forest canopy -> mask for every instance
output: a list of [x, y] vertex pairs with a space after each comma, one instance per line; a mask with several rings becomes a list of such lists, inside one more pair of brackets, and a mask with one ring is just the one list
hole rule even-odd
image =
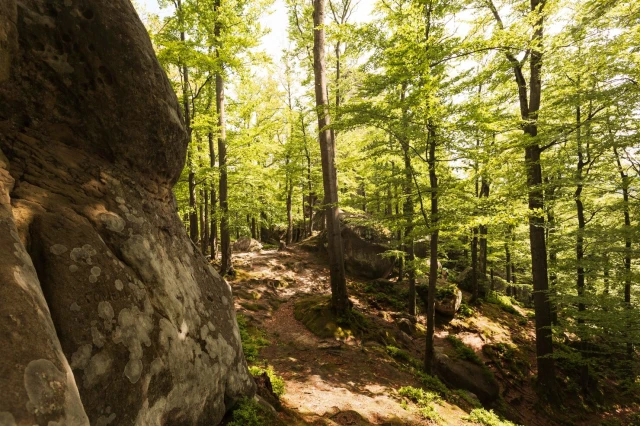
[[[556, 361], [565, 356], [586, 376], [601, 365], [603, 353], [616, 358], [620, 376], [630, 369], [640, 338], [639, 292], [640, 190], [640, 4], [636, 1], [584, 0], [378, 0], [365, 23], [353, 18], [361, 4], [354, 0], [288, 0], [276, 7], [286, 8], [288, 46], [277, 59], [262, 50], [261, 39], [269, 30], [260, 23], [275, 7], [270, 0], [163, 0], [163, 16], [147, 15], [147, 24], [158, 58], [169, 76], [181, 104], [189, 137], [188, 160], [174, 189], [179, 212], [193, 242], [219, 262], [222, 275], [232, 271], [232, 241], [247, 236], [275, 246], [300, 241], [323, 229], [331, 207], [383, 235], [400, 277], [413, 283], [409, 312], [417, 314], [415, 281], [434, 273], [438, 260], [453, 278], [471, 267], [473, 299], [485, 297], [496, 276], [507, 283], [505, 292], [535, 308], [539, 381], [554, 389]], [[334, 202], [326, 193], [319, 136], [334, 142], [337, 192]], [[322, 32], [326, 104], [318, 102], [318, 37]], [[324, 3], [324, 24], [314, 26], [314, 7]], [[414, 249], [420, 243], [429, 245], [430, 255]], [[330, 125], [319, 128], [318, 119], [331, 116]]]

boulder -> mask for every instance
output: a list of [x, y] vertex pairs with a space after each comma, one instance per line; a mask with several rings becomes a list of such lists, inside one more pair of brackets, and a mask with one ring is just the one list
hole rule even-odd
[[252, 396], [256, 388], [244, 361], [230, 288], [190, 241], [176, 213], [176, 203], [171, 190], [184, 165], [187, 141], [178, 103], [167, 77], [157, 62], [148, 35], [129, 0], [94, 1], [84, 0], [0, 0], [0, 271], [0, 424], [141, 425], [215, 424], [241, 396]]
[[[473, 270], [471, 267], [467, 267], [461, 272], [457, 275], [455, 281], [458, 285], [460, 289], [468, 292], [473, 293], [473, 289], [472, 278]], [[489, 280], [485, 278], [482, 274], [478, 273], [477, 281], [479, 286], [478, 291], [481, 296], [485, 295], [490, 285]]]
[[450, 316], [454, 316], [461, 306], [462, 298], [462, 291], [452, 284], [451, 286], [439, 288], [436, 294], [435, 303], [435, 310], [442, 315]]
[[252, 238], [248, 237], [242, 237], [234, 242], [233, 247], [233, 252], [259, 252], [262, 248], [262, 244], [258, 241]]
[[[449, 283], [443, 280], [438, 280], [436, 289], [435, 306], [436, 312], [446, 316], [454, 316], [461, 306], [462, 298], [462, 291], [454, 284]], [[424, 284], [420, 284], [416, 286], [417, 295], [422, 299], [423, 303], [427, 304], [428, 289], [428, 285]]]
[[387, 257], [383, 257], [383, 254], [390, 249], [390, 248], [376, 231], [365, 226], [349, 221], [344, 214], [341, 217], [341, 232], [346, 270], [353, 274], [369, 278], [385, 278], [389, 276], [393, 270], [395, 260]]
[[471, 392], [476, 395], [483, 404], [488, 404], [496, 400], [499, 395], [499, 385], [489, 370], [484, 367], [465, 360], [452, 358], [440, 351], [436, 351], [435, 358], [435, 371], [438, 377], [450, 387], [465, 390]]
[[409, 319], [405, 318], [399, 318], [401, 319], [397, 320], [397, 325], [400, 330], [410, 336], [414, 334], [414, 327], [412, 323]]

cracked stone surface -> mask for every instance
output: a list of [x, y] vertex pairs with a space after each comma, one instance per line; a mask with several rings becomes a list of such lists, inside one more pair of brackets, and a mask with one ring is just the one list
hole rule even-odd
[[150, 41], [129, 0], [94, 1], [86, 0], [0, 0], [0, 301], [0, 425], [167, 425], [216, 424], [236, 398], [255, 392], [243, 355], [229, 288], [190, 241], [177, 215], [171, 188], [183, 168], [186, 150], [186, 137], [178, 104], [167, 78], [157, 62]]

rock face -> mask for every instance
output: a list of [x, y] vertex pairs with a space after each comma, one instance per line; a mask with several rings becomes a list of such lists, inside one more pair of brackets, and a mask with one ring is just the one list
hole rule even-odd
[[343, 212], [340, 214], [341, 224], [341, 232], [345, 262], [345, 266], [348, 272], [368, 278], [386, 278], [393, 271], [394, 263], [394, 259], [381, 256], [390, 248], [386, 243], [388, 242], [382, 232], [365, 224], [367, 218], [353, 215]]
[[438, 350], [435, 357], [435, 370], [438, 377], [451, 387], [466, 390], [476, 395], [480, 401], [486, 404], [493, 402], [499, 395], [499, 385], [493, 376], [487, 371], [480, 366], [464, 360], [451, 358]]
[[[443, 280], [438, 280], [437, 282], [435, 302], [435, 311], [446, 316], [454, 316], [455, 314], [460, 308], [462, 301], [462, 291], [455, 285]], [[428, 284], [418, 284], [416, 288], [418, 295], [426, 305], [428, 294]]]
[[233, 245], [233, 252], [251, 252], [258, 251], [262, 250], [262, 244], [258, 241], [254, 239], [248, 237], [244, 237], [237, 240]]
[[167, 78], [157, 62], [150, 41], [129, 0], [92, 1], [86, 0], [0, 0], [0, 301], [0, 425], [169, 425], [216, 424], [239, 396], [254, 394], [255, 386], [244, 361], [230, 289], [189, 240], [177, 216], [171, 190], [185, 161], [186, 139], [178, 104]]
[[450, 316], [454, 316], [455, 314], [460, 308], [462, 300], [462, 291], [453, 285], [449, 287], [441, 290], [436, 294], [435, 307], [436, 311], [443, 315]]

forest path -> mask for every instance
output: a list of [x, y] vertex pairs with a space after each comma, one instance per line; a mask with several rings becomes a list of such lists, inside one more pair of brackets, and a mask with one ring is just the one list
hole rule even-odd
[[[265, 250], [258, 253], [241, 253], [234, 255], [234, 266], [238, 274], [231, 282], [238, 312], [248, 318], [250, 323], [265, 331], [269, 344], [260, 351], [261, 362], [256, 365], [270, 365], [286, 382], [286, 392], [281, 400], [285, 407], [294, 412], [302, 424], [327, 425], [422, 425], [433, 424], [421, 418], [413, 403], [408, 408], [396, 391], [404, 386], [420, 387], [420, 382], [412, 375], [399, 369], [397, 364], [386, 354], [382, 345], [364, 344], [354, 339], [343, 342], [317, 337], [294, 317], [294, 303], [300, 296], [329, 294], [329, 271], [326, 267], [326, 257], [319, 253], [310, 253], [294, 246], [285, 251]], [[456, 406], [444, 403], [436, 408], [447, 421], [441, 424], [470, 424], [461, 418], [468, 414]], [[356, 293], [349, 296], [358, 306], [361, 302]], [[349, 278], [350, 287], [356, 283]]]

